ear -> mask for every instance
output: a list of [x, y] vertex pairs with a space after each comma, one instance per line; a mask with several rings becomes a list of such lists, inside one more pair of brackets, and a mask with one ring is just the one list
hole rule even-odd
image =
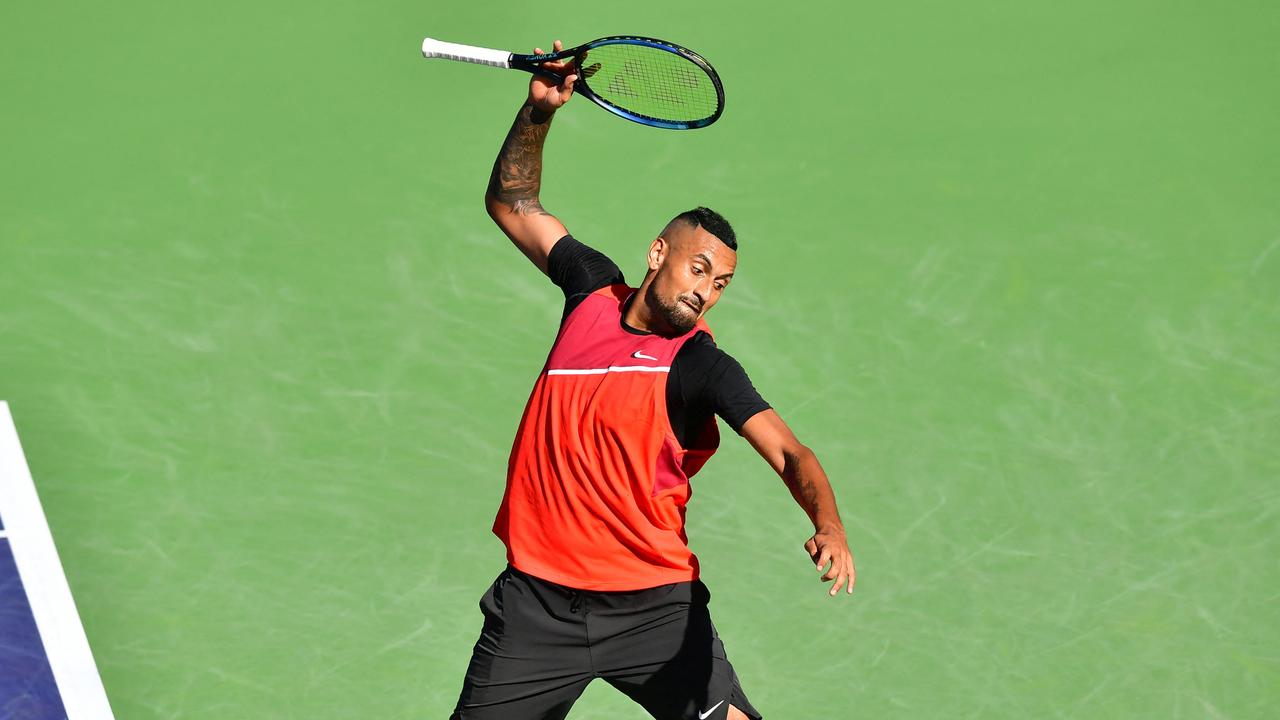
[[648, 267], [650, 271], [657, 271], [665, 261], [670, 249], [670, 243], [662, 236], [658, 236], [651, 244], [648, 254]]

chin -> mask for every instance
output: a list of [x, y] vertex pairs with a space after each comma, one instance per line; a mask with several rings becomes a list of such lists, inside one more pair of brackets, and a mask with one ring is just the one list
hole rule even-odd
[[695, 327], [698, 318], [694, 315], [681, 314], [667, 317], [667, 321], [678, 336], [686, 333]]
[[645, 298], [646, 303], [659, 315], [660, 315], [675, 335], [683, 335], [695, 327], [698, 319], [698, 314], [677, 299], [665, 301], [657, 295], [656, 291], [651, 287]]

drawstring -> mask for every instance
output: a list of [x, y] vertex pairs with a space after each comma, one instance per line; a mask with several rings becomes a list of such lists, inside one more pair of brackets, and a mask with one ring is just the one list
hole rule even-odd
[[581, 608], [582, 598], [581, 594], [576, 592], [571, 592], [570, 612], [574, 614], [578, 614]]

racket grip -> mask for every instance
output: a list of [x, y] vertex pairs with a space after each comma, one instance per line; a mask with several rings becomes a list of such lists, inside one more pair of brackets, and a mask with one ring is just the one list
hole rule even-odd
[[421, 45], [424, 58], [439, 58], [485, 65], [502, 68], [510, 68], [511, 52], [441, 41], [426, 37]]

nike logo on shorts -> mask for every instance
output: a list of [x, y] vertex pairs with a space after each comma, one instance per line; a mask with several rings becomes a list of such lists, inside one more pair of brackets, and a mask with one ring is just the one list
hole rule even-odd
[[699, 720], [704, 720], [710, 716], [719, 706], [723, 704], [724, 700], [722, 700], [705, 712], [699, 712], [698, 715]]
[[648, 360], [657, 361], [657, 358], [652, 356], [647, 355], [639, 351], [633, 352], [632, 358], [639, 359], [644, 359]]

